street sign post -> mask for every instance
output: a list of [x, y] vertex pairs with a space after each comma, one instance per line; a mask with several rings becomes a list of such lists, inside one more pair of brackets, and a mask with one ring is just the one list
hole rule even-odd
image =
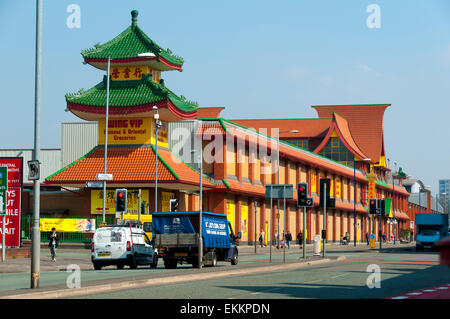
[[96, 175], [96, 179], [100, 181], [109, 181], [113, 180], [113, 174], [109, 174], [99, 173]]
[[102, 189], [104, 185], [104, 181], [86, 181], [86, 188], [101, 189]]
[[[272, 200], [275, 199], [280, 200], [284, 200], [284, 207], [286, 207], [286, 199], [293, 199], [293, 185], [289, 184], [266, 184], [266, 191], [265, 198], [270, 199], [271, 203], [271, 237], [268, 238], [273, 239], [272, 228], [273, 223], [272, 218]], [[270, 243], [270, 263], [272, 260], [272, 254], [271, 249], [272, 243]], [[284, 208], [285, 218], [284, 217], [285, 225], [285, 229], [286, 227], [286, 208]], [[283, 261], [285, 261], [285, 251], [284, 249], [283, 257]], [[284, 230], [286, 234], [286, 229]]]

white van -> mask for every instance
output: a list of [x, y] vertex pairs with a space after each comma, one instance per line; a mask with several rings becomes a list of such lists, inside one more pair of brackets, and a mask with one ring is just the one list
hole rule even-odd
[[156, 268], [158, 261], [158, 254], [151, 244], [150, 240], [142, 228], [135, 224], [115, 225], [107, 226], [96, 229], [91, 244], [91, 259], [95, 270], [100, 270], [103, 266], [116, 265], [118, 269], [123, 269], [126, 264], [132, 269], [136, 269], [138, 265], [150, 265], [151, 268]]

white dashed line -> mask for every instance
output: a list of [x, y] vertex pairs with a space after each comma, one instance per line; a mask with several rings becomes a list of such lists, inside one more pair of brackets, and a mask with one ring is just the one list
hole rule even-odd
[[403, 296], [400, 296], [391, 298], [392, 299], [406, 299], [409, 297]]
[[421, 295], [423, 294], [420, 292], [414, 292], [412, 293], [408, 293], [408, 295], [414, 295], [412, 296]]
[[427, 289], [422, 291], [426, 292], [434, 292], [437, 290], [431, 289]]

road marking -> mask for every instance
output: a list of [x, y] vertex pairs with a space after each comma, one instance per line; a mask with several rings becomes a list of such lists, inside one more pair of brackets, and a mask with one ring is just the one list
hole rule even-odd
[[332, 278], [334, 279], [335, 278], [341, 277], [347, 275], [349, 275], [345, 273], [343, 274], [342, 274], [331, 277]]
[[450, 288], [448, 287], [438, 287], [437, 289], [443, 290], [448, 289]]
[[422, 293], [420, 292], [414, 292], [412, 293], [408, 293], [408, 295], [414, 295], [414, 296], [418, 295], [422, 295]]
[[391, 298], [392, 299], [406, 299], [409, 297], [403, 296], [400, 296]]
[[304, 284], [318, 282], [322, 281], [322, 279], [318, 279], [320, 280], [316, 280], [305, 282], [304, 283]]
[[427, 289], [422, 291], [426, 292], [434, 292], [437, 290], [431, 289]]
[[437, 265], [441, 264], [438, 262], [434, 262], [418, 261], [395, 261], [375, 260], [352, 260], [346, 259], [348, 260], [343, 260], [343, 262], [347, 262], [364, 263], [390, 263], [409, 264], [418, 264], [433, 265]]

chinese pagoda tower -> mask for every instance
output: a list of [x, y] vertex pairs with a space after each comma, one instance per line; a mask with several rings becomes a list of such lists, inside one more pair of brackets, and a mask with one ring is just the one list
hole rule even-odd
[[[155, 185], [155, 161], [158, 160], [158, 192], [163, 192], [157, 198], [175, 198], [180, 190], [198, 190], [200, 176], [198, 172], [175, 157], [168, 147], [168, 122], [197, 119], [198, 103], [188, 101], [182, 96], [177, 95], [167, 88], [161, 76], [161, 72], [175, 70], [182, 71], [183, 59], [172, 54], [169, 49], [164, 50], [144, 33], [137, 24], [138, 10], [131, 11], [132, 20], [131, 25], [115, 38], [103, 44], [99, 44], [81, 52], [85, 63], [107, 72], [108, 58], [110, 62], [109, 79], [109, 90], [107, 173], [113, 174], [113, 180], [107, 182], [108, 192], [114, 193], [115, 188], [143, 189], [144, 198], [149, 204], [154, 202], [153, 190]], [[85, 210], [87, 214], [97, 214], [99, 209], [97, 203], [100, 190], [85, 189], [86, 181], [95, 181], [97, 173], [103, 173], [105, 148], [105, 123], [108, 79], [106, 74], [102, 81], [88, 90], [81, 90], [76, 93], [66, 95], [67, 110], [83, 120], [98, 122], [98, 145], [86, 154], [47, 178], [44, 183], [66, 187], [84, 188], [90, 208]], [[158, 153], [155, 147], [155, 107], [156, 105], [162, 126], [158, 130]], [[215, 186], [208, 180], [203, 177], [203, 188], [207, 189]], [[110, 194], [108, 198], [113, 202], [115, 197]], [[113, 213], [113, 207], [108, 213]]]

